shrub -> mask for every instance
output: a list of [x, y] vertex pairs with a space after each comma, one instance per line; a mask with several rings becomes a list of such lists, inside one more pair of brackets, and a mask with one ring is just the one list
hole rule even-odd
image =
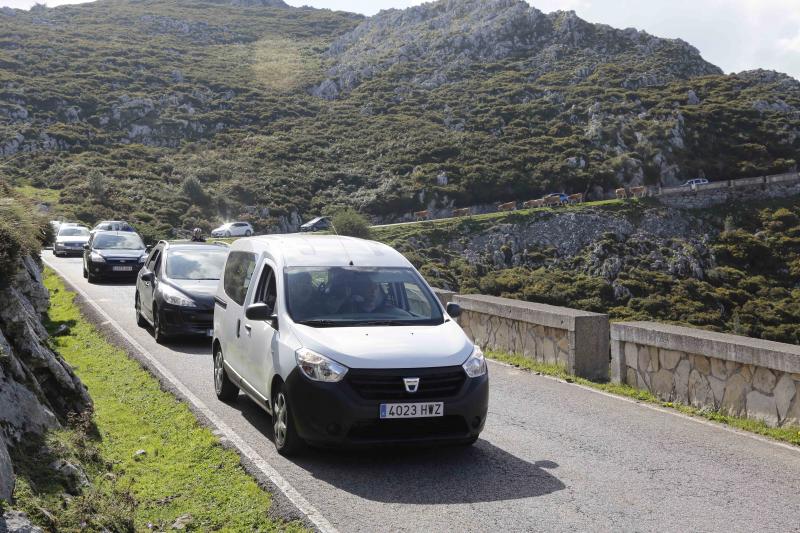
[[354, 237], [368, 239], [371, 235], [371, 229], [370, 224], [366, 218], [352, 208], [347, 208], [337, 212], [332, 218], [333, 225], [337, 234]]

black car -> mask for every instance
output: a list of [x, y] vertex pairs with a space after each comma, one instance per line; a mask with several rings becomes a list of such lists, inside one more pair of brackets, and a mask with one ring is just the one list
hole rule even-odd
[[196, 335], [210, 337], [213, 333], [214, 297], [228, 253], [228, 247], [222, 244], [184, 241], [174, 242], [160, 241], [150, 253], [137, 277], [135, 300], [137, 323], [140, 327], [152, 326], [156, 342], [163, 342], [170, 337], [180, 335]]
[[136, 233], [117, 231], [98, 231], [93, 233], [88, 242], [84, 247], [83, 258], [83, 275], [91, 283], [104, 279], [133, 279], [143, 264], [147, 251], [141, 237]]
[[109, 220], [105, 221], [102, 221], [96, 224], [92, 231], [92, 232], [103, 231], [112, 231], [135, 232], [136, 230], [128, 222], [124, 221], [116, 221]]
[[326, 217], [317, 217], [304, 224], [300, 226], [300, 232], [312, 232], [326, 230], [331, 228], [331, 224], [330, 220]]

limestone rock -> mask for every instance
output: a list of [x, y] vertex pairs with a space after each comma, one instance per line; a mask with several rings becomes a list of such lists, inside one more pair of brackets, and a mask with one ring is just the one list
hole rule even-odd
[[692, 359], [693, 359], [693, 368], [697, 370], [701, 374], [705, 376], [709, 375], [711, 372], [711, 368], [709, 358], [701, 355], [694, 355]]
[[689, 399], [689, 376], [691, 368], [688, 360], [683, 360], [678, 365], [675, 370], [673, 377], [674, 381], [675, 399], [679, 401], [688, 403]]
[[718, 408], [721, 406], [725, 391], [726, 381], [712, 376], [710, 376], [707, 378], [713, 394], [714, 403], [714, 407]]
[[765, 394], [771, 394], [776, 384], [776, 377], [772, 371], [763, 367], [758, 367], [753, 375], [752, 384], [754, 388]]
[[9, 510], [0, 516], [0, 533], [43, 533], [42, 529], [32, 524], [25, 513], [17, 511]]
[[796, 390], [794, 398], [792, 405], [788, 411], [783, 421], [784, 424], [790, 424], [800, 426], [800, 383], [796, 383]]
[[15, 483], [15, 477], [11, 460], [6, 447], [2, 432], [0, 432], [0, 501], [10, 501], [13, 491]]
[[661, 398], [668, 401], [673, 398], [674, 385], [672, 372], [665, 369], [661, 369], [652, 378], [651, 384], [653, 393], [657, 395]]
[[635, 368], [637, 368], [638, 362], [638, 355], [636, 345], [633, 343], [627, 342], [624, 346], [625, 361], [628, 366]]
[[782, 422], [786, 418], [787, 414], [796, 395], [796, 389], [797, 385], [790, 375], [784, 373], [775, 387], [774, 392], [779, 418]]
[[660, 366], [668, 370], [671, 370], [675, 368], [680, 361], [684, 354], [681, 352], [670, 350], [662, 349], [659, 350]]
[[710, 358], [711, 366], [711, 374], [715, 377], [724, 380], [728, 377], [728, 366], [726, 365], [726, 361], [720, 359], [714, 358]]
[[706, 407], [714, 404], [714, 397], [709, 383], [705, 376], [700, 373], [697, 369], [693, 369], [690, 374], [688, 387], [689, 403], [696, 407]]
[[778, 422], [777, 407], [775, 397], [763, 394], [755, 389], [748, 393], [746, 398], [747, 406], [747, 417], [755, 419], [762, 420], [767, 424], [771, 426], [777, 426]]
[[741, 374], [735, 374], [728, 380], [723, 397], [721, 408], [726, 412], [735, 416], [741, 416], [747, 413], [747, 395], [751, 389], [749, 384]]
[[58, 473], [65, 481], [67, 490], [72, 494], [79, 494], [82, 488], [89, 485], [89, 481], [84, 471], [79, 467], [63, 459], [57, 459], [50, 464], [49, 468]]

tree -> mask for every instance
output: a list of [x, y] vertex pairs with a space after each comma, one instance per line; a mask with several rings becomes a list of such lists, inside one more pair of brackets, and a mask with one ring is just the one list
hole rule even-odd
[[337, 234], [342, 235], [361, 238], [370, 238], [371, 230], [369, 221], [355, 210], [351, 208], [345, 208], [335, 213], [332, 218], [333, 225]]
[[88, 188], [89, 192], [95, 199], [102, 200], [104, 199], [107, 192], [107, 186], [105, 176], [100, 171], [93, 169], [88, 173], [87, 178]]
[[193, 204], [204, 205], [208, 203], [208, 197], [200, 181], [195, 176], [189, 176], [183, 180], [181, 187], [181, 191], [185, 198], [188, 198]]

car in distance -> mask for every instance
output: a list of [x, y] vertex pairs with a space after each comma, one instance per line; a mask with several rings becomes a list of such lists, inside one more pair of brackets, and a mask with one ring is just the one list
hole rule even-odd
[[53, 252], [55, 256], [80, 255], [84, 252], [83, 248], [90, 238], [90, 230], [84, 226], [61, 224], [56, 234], [53, 247]]
[[141, 327], [152, 326], [155, 340], [161, 343], [176, 335], [187, 335], [211, 337], [213, 330], [214, 298], [219, 280], [228, 252], [227, 245], [185, 241], [171, 242], [161, 241], [153, 248], [137, 276], [135, 298], [137, 324]]
[[300, 232], [313, 232], [318, 231], [327, 230], [331, 228], [331, 223], [329, 217], [317, 217], [300, 226]]
[[92, 232], [101, 231], [112, 231], [135, 232], [135, 230], [127, 221], [123, 221], [105, 220], [107, 221], [102, 221], [96, 224], [92, 231]]
[[703, 178], [699, 178], [695, 179], [692, 179], [685, 182], [682, 186], [683, 187], [689, 187], [708, 184], [709, 182], [707, 179]]
[[249, 237], [255, 233], [253, 228], [248, 222], [229, 222], [214, 229], [211, 233], [212, 237], [237, 237], [244, 236]]
[[560, 202], [564, 203], [568, 201], [568, 195], [564, 193], [551, 193], [544, 196], [543, 199], [547, 200], [545, 199], [556, 197], [560, 200]]
[[281, 455], [296, 453], [307, 443], [326, 446], [356, 446], [390, 444], [474, 443], [484, 426], [488, 405], [488, 373], [482, 350], [472, 343], [454, 320], [462, 311], [453, 303], [444, 308], [416, 269], [398, 251], [379, 243], [346, 237], [295, 234], [258, 237], [236, 241], [232, 246], [217, 291], [212, 345], [215, 393], [220, 400], [231, 401], [242, 391], [273, 416], [274, 444]]
[[83, 275], [91, 284], [103, 279], [133, 279], [143, 264], [146, 257], [146, 248], [140, 236], [136, 233], [124, 231], [96, 231], [84, 246], [83, 259]]

